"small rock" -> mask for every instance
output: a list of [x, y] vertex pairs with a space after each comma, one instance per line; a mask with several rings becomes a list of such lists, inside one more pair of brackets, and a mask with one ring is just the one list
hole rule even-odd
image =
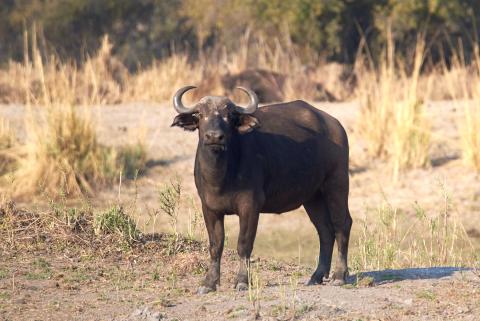
[[458, 307], [457, 311], [458, 311], [459, 314], [469, 313], [470, 311], [470, 309], [466, 307]]
[[131, 315], [131, 317], [137, 317], [142, 315], [143, 314], [143, 310], [141, 309], [136, 309]]
[[165, 317], [159, 312], [150, 311], [148, 307], [143, 307], [145, 308], [139, 308], [133, 311], [129, 318], [128, 317], [128, 321], [138, 321], [142, 320], [147, 321], [159, 321]]
[[409, 306], [413, 304], [413, 299], [411, 298], [409, 298], [403, 301], [404, 304]]
[[13, 301], [15, 302], [13, 303], [18, 304], [22, 304], [22, 305], [27, 303], [25, 299], [26, 298], [20, 298]]

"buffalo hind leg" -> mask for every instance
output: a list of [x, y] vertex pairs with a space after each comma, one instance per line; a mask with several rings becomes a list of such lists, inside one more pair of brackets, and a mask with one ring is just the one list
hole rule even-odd
[[326, 182], [325, 189], [325, 199], [330, 217], [333, 227], [338, 250], [338, 256], [336, 264], [336, 268], [333, 277], [334, 285], [341, 285], [345, 284], [348, 273], [348, 263], [347, 265], [349, 239], [352, 222], [348, 206], [348, 173], [336, 176], [332, 176], [330, 180]]
[[318, 262], [318, 266], [308, 282], [307, 285], [321, 284], [323, 281], [323, 277], [328, 278], [330, 271], [332, 258], [332, 254], [335, 240], [335, 236], [326, 205], [323, 196], [319, 195], [303, 205], [311, 221], [315, 227], [319, 236], [320, 244], [320, 250]]
[[216, 286], [220, 284], [220, 270], [221, 258], [224, 246], [224, 215], [219, 215], [216, 213], [211, 211], [204, 207], [203, 212], [206, 226], [209, 238], [209, 249], [211, 260], [210, 265], [203, 282], [198, 291], [199, 294], [204, 294], [216, 290]]
[[250, 265], [250, 257], [252, 252], [257, 229], [259, 217], [259, 212], [252, 210], [240, 211], [239, 216], [240, 227], [237, 246], [238, 254], [240, 258], [239, 268], [235, 284], [235, 288], [240, 291], [247, 290], [248, 288], [248, 276]]

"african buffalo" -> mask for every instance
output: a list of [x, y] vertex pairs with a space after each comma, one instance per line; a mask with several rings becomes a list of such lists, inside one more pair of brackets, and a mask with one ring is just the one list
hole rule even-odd
[[252, 90], [237, 87], [249, 95], [250, 103], [244, 108], [236, 105], [226, 97], [206, 96], [192, 107], [186, 107], [181, 103], [184, 93], [196, 87], [186, 86], [177, 91], [173, 100], [174, 108], [180, 114], [175, 117], [172, 126], [178, 126], [190, 131], [198, 129], [199, 137], [194, 170], [195, 183], [201, 200], [203, 213], [209, 237], [209, 250], [211, 257], [211, 264], [199, 292], [204, 293], [215, 290], [220, 278], [220, 264], [224, 243], [224, 215], [235, 214], [239, 216], [240, 226], [237, 249], [241, 260], [235, 286], [239, 290], [248, 288], [248, 267], [256, 233], [260, 213], [281, 213], [293, 210], [303, 205], [319, 235], [320, 250], [318, 267], [309, 280], [308, 285], [319, 284], [329, 276], [334, 243], [336, 239], [339, 254], [336, 270], [333, 276], [334, 284], [343, 284], [348, 273], [347, 258], [349, 237], [352, 221], [348, 207], [349, 179], [348, 170], [349, 150], [347, 137], [344, 128], [335, 118], [301, 100], [291, 102], [258, 107], [258, 98]]

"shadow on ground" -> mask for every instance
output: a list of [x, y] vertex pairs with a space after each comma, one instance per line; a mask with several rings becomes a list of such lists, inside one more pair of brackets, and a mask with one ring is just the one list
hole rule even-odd
[[359, 279], [367, 277], [372, 277], [375, 284], [380, 284], [406, 280], [437, 279], [456, 276], [461, 277], [462, 273], [474, 271], [470, 268], [452, 267], [431, 267], [429, 268], [412, 268], [392, 270], [388, 270], [364, 272], [358, 273], [348, 277], [347, 282], [350, 283], [356, 283]]
[[438, 167], [446, 164], [450, 162], [451, 161], [456, 160], [460, 158], [460, 155], [456, 154], [452, 154], [454, 155], [448, 155], [431, 159], [431, 165], [434, 167]]
[[146, 166], [148, 169], [153, 168], [159, 166], [168, 166], [176, 163], [182, 161], [187, 160], [191, 158], [191, 155], [182, 155], [178, 156], [175, 156], [171, 158], [167, 159], [152, 159], [147, 161]]

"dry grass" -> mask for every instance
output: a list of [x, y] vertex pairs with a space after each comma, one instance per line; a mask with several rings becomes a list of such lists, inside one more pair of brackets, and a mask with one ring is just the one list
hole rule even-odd
[[25, 40], [24, 59], [23, 63], [10, 62], [8, 68], [0, 70], [0, 103], [19, 103], [43, 106], [58, 102], [76, 105], [93, 105], [123, 102], [124, 85], [129, 78], [127, 70], [111, 53], [112, 46], [105, 36], [101, 47], [95, 56], [87, 57], [81, 69], [72, 61], [60, 61], [56, 55], [41, 52], [37, 45], [36, 34], [34, 29], [30, 35], [25, 31], [24, 36]]
[[459, 50], [454, 56], [451, 69], [444, 66], [444, 78], [457, 109], [464, 111], [464, 118], [459, 124], [461, 140], [462, 155], [467, 165], [472, 167], [478, 172], [480, 172], [480, 46], [476, 44], [471, 65], [466, 64], [462, 50]]
[[[14, 257], [20, 253], [41, 253], [45, 251], [49, 253], [56, 252], [77, 257], [85, 254], [89, 256], [104, 257], [127, 254], [131, 251], [154, 253], [163, 256], [188, 252], [204, 251], [205, 247], [197, 241], [185, 238], [179, 235], [175, 236], [163, 233], [149, 234], [141, 232], [126, 208], [116, 204], [105, 210], [95, 210], [89, 206], [75, 207], [67, 206], [65, 200], [51, 201], [50, 208], [42, 211], [30, 211], [17, 207], [13, 201], [2, 198], [0, 202], [0, 251], [1, 255]], [[170, 248], [172, 236], [177, 239], [175, 251]]]
[[378, 208], [368, 209], [362, 224], [360, 235], [352, 244], [351, 257], [351, 266], [354, 271], [359, 271], [416, 267], [449, 266], [475, 266], [480, 264], [480, 258], [460, 221], [454, 205], [444, 187], [442, 187], [443, 192], [441, 204], [434, 212], [428, 213], [416, 202], [411, 209], [405, 210], [395, 208], [386, 200]]
[[480, 102], [480, 83], [477, 84], [479, 92], [475, 94], [473, 100], [466, 103], [465, 112], [465, 118], [461, 128], [462, 146], [463, 157], [467, 164], [473, 167], [478, 172], [480, 172]]
[[[97, 56], [87, 61], [82, 72], [83, 76], [77, 77], [78, 71], [74, 64], [62, 64], [53, 56], [45, 64], [36, 45], [35, 35], [32, 41], [32, 60], [26, 54], [23, 66], [24, 100], [28, 109], [25, 125], [27, 138], [18, 158], [17, 169], [14, 173], [13, 194], [17, 196], [25, 196], [44, 194], [54, 197], [59, 195], [78, 196], [86, 193], [92, 195], [95, 188], [111, 183], [122, 173], [129, 178], [135, 178], [137, 173], [145, 168], [146, 158], [145, 144], [140, 140], [134, 144], [115, 149], [98, 144], [95, 126], [88, 107], [81, 109], [73, 107], [75, 103], [90, 104], [101, 104], [117, 98], [121, 91], [115, 84], [110, 53], [111, 48], [106, 37]], [[81, 101], [78, 93], [85, 93]], [[24, 52], [29, 52], [28, 41]], [[79, 83], [79, 79], [87, 80]]]
[[[24, 158], [19, 169], [18, 187], [26, 183], [27, 194], [44, 189], [44, 185], [65, 186], [69, 193], [91, 192], [95, 185], [102, 185], [121, 170], [130, 179], [143, 169], [146, 158], [145, 149], [141, 143], [115, 151], [105, 149], [96, 142], [93, 124], [87, 111], [80, 117], [80, 110], [73, 107], [78, 105], [89, 106], [141, 100], [168, 101], [177, 88], [186, 84], [197, 84], [199, 88], [190, 99], [196, 99], [207, 94], [229, 94], [236, 100], [244, 97], [228, 91], [222, 83], [222, 77], [251, 69], [269, 70], [286, 76], [284, 84], [280, 88], [283, 99], [317, 99], [326, 87], [342, 100], [350, 96], [356, 83], [355, 96], [363, 107], [357, 127], [370, 156], [386, 159], [392, 164], [394, 179], [404, 169], [429, 165], [430, 125], [424, 111], [424, 103], [430, 96], [431, 83], [435, 83], [436, 92], [448, 85], [448, 97], [452, 97], [461, 105], [472, 105], [466, 108], [466, 121], [461, 125], [464, 158], [476, 168], [480, 168], [480, 139], [478, 135], [480, 116], [477, 107], [480, 94], [480, 77], [478, 51], [474, 71], [460, 59], [450, 68], [437, 68], [425, 76], [421, 73], [426, 52], [424, 39], [420, 36], [415, 51], [407, 62], [398, 60], [391, 36], [386, 45], [383, 57], [377, 67], [365, 54], [357, 60], [354, 77], [349, 78], [344, 66], [326, 63], [316, 54], [308, 51], [300, 51], [288, 41], [266, 41], [261, 38], [252, 38], [248, 33], [240, 40], [239, 51], [229, 52], [220, 47], [200, 54], [196, 60], [186, 54], [175, 54], [131, 75], [112, 54], [112, 45], [106, 36], [98, 52], [79, 65], [68, 61], [63, 61], [38, 49], [35, 29], [30, 34], [25, 32], [25, 57], [23, 63], [10, 63], [9, 67], [0, 71], [0, 101], [24, 103], [30, 106], [43, 106], [47, 115], [45, 120], [37, 121], [38, 112], [34, 107], [27, 126], [29, 137]], [[75, 146], [75, 153], [67, 157], [62, 147]], [[26, 177], [36, 178], [26, 181]], [[463, 104], [467, 100], [472, 102]]]
[[11, 130], [9, 122], [5, 118], [0, 118], [0, 175], [3, 175], [14, 170], [16, 162], [18, 158], [17, 151], [17, 141], [14, 132]]
[[44, 193], [51, 196], [61, 194], [72, 196], [78, 196], [84, 193], [92, 194], [95, 187], [100, 186], [112, 181], [115, 176], [120, 170], [117, 166], [115, 151], [102, 146], [98, 143], [94, 126], [88, 115], [80, 116], [72, 106], [56, 106], [52, 105], [47, 108], [46, 120], [38, 120], [38, 116], [34, 118], [34, 111], [30, 112], [26, 127], [28, 136], [25, 147], [26, 153], [19, 161], [14, 183], [14, 194], [20, 196]]
[[394, 177], [397, 177], [400, 171], [407, 168], [424, 166], [428, 164], [428, 156], [430, 137], [430, 125], [424, 114], [424, 99], [428, 94], [419, 94], [419, 80], [425, 52], [425, 44], [423, 38], [419, 38], [413, 58], [411, 72], [408, 71], [408, 65], [396, 59], [393, 41], [390, 37], [378, 68], [374, 66], [372, 60], [366, 64], [360, 63], [369, 59], [359, 59], [357, 67], [358, 85], [356, 93], [362, 108], [358, 125], [359, 135], [363, 138], [370, 156], [386, 159], [392, 162]]
[[27, 141], [23, 147], [22, 156], [18, 160], [14, 174], [13, 195], [20, 197], [40, 194], [52, 197], [63, 195], [73, 197], [86, 194], [93, 195], [95, 190], [100, 187], [115, 183], [120, 176], [130, 179], [134, 179], [146, 169], [147, 157], [145, 141], [140, 136], [134, 143], [115, 148], [102, 145], [98, 141], [94, 122], [88, 109], [77, 109], [69, 105], [50, 105], [42, 110], [30, 110], [26, 121]]
[[224, 75], [233, 75], [248, 69], [261, 69], [280, 73], [287, 76], [280, 90], [284, 99], [302, 99], [313, 100], [325, 96], [324, 87], [332, 92], [338, 98], [343, 99], [351, 95], [351, 90], [343, 85], [344, 67], [337, 64], [328, 65], [316, 54], [298, 50], [290, 43], [283, 44], [279, 41], [267, 42], [261, 38], [252, 39], [248, 32], [241, 40], [240, 50], [228, 53], [222, 46], [202, 53], [195, 60], [183, 52], [155, 62], [147, 68], [143, 68], [131, 75], [126, 68], [112, 53], [112, 46], [107, 36], [103, 39], [101, 47], [95, 55], [86, 57], [80, 66], [71, 61], [61, 61], [55, 55], [39, 51], [37, 44], [35, 28], [31, 33], [25, 32], [25, 55], [23, 63], [10, 62], [7, 68], [0, 70], [0, 102], [44, 105], [52, 100], [67, 101], [75, 105], [97, 105], [136, 101], [169, 101], [172, 95], [178, 88], [187, 84], [199, 85], [195, 98], [209, 94], [232, 94], [220, 81]]
[[190, 63], [186, 54], [177, 54], [160, 61], [154, 62], [149, 68], [142, 71], [131, 77], [128, 88], [126, 90], [126, 94], [122, 99], [125, 101], [139, 100], [144, 101], [163, 101], [170, 100], [174, 92], [179, 88], [188, 84], [199, 84], [201, 79], [201, 72], [200, 65], [195, 65]]
[[[76, 105], [94, 105], [111, 104], [135, 101], [169, 101], [176, 89], [188, 83], [200, 86], [194, 98], [209, 94], [233, 94], [220, 82], [223, 76], [237, 74], [248, 69], [260, 69], [279, 73], [286, 76], [280, 90], [284, 100], [300, 99], [315, 100], [325, 96], [327, 90], [340, 100], [356, 97], [368, 104], [378, 104], [382, 106], [393, 100], [401, 100], [452, 99], [462, 91], [456, 90], [454, 94], [447, 90], [445, 81], [447, 71], [441, 68], [433, 68], [431, 72], [419, 75], [425, 52], [425, 45], [421, 36], [417, 44], [417, 50], [408, 64], [399, 63], [390, 37], [383, 59], [377, 69], [370, 61], [368, 68], [361, 68], [365, 59], [361, 56], [354, 75], [347, 66], [326, 62], [319, 54], [307, 49], [300, 50], [287, 40], [281, 39], [266, 40], [260, 37], [252, 37], [248, 31], [239, 41], [239, 49], [230, 53], [222, 46], [199, 53], [194, 59], [187, 53], [178, 53], [164, 59], [155, 61], [151, 66], [143, 68], [132, 74], [112, 53], [112, 46], [107, 36], [103, 40], [100, 48], [95, 55], [86, 57], [80, 65], [70, 61], [61, 61], [56, 55], [38, 50], [35, 28], [30, 33], [25, 30], [25, 55], [23, 63], [10, 62], [7, 68], [0, 70], [0, 103], [30, 103], [41, 106], [50, 99], [65, 101], [67, 97], [70, 103]], [[459, 77], [479, 78], [462, 66], [455, 70]], [[382, 147], [369, 147], [375, 154], [382, 153]], [[353, 93], [358, 84], [357, 96]], [[430, 91], [432, 81], [436, 86]], [[373, 140], [378, 140], [373, 133]]]

